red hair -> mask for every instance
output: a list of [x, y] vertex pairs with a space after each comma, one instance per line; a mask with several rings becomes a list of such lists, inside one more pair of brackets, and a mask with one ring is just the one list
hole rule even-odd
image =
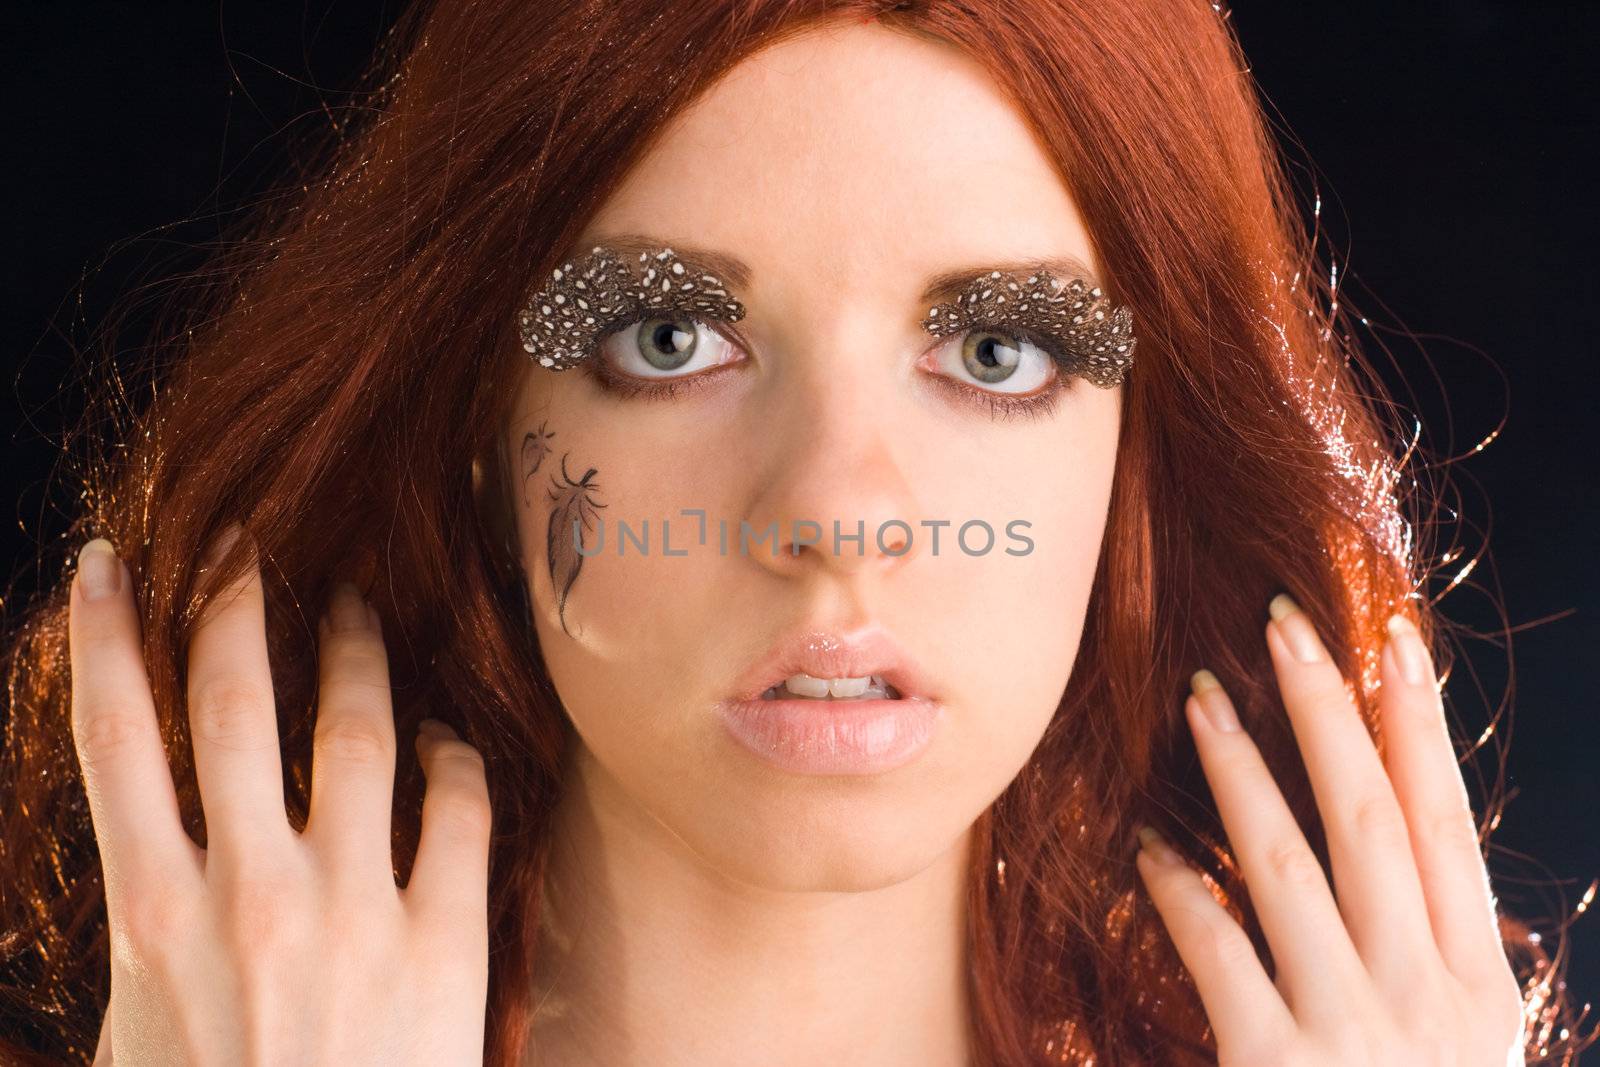
[[[1326, 282], [1228, 19], [1206, 0], [744, 0], [587, 0], [558, 4], [446, 0], [410, 7], [380, 49], [359, 105], [340, 112], [308, 169], [228, 237], [140, 368], [106, 362], [104, 422], [85, 421], [80, 500], [67, 544], [104, 534], [118, 547], [136, 581], [151, 681], [187, 828], [204, 844], [181, 676], [199, 600], [195, 561], [214, 532], [242, 520], [261, 552], [291, 823], [306, 822], [316, 675], [314, 615], [342, 571], [356, 571], [384, 620], [400, 737], [428, 713], [448, 719], [486, 757], [497, 829], [491, 860], [491, 964], [486, 1063], [511, 1067], [527, 1039], [541, 876], [570, 728], [522, 616], [520, 577], [505, 559], [506, 516], [487, 487], [502, 484], [498, 448], [525, 356], [513, 333], [517, 298], [550, 269], [671, 117], [746, 55], [826, 19], [870, 20], [955, 47], [981, 63], [1026, 118], [1078, 205], [1113, 297], [1135, 309], [1141, 356], [1125, 393], [1113, 499], [1077, 662], [1059, 708], [1028, 764], [980, 820], [969, 886], [973, 1042], [980, 1064], [1215, 1062], [1205, 1012], [1133, 865], [1135, 828], [1151, 821], [1201, 870], [1265, 955], [1265, 947], [1180, 710], [1190, 672], [1207, 665], [1228, 689], [1326, 868], [1323, 826], [1260, 639], [1267, 599], [1284, 588], [1310, 613], [1349, 678], [1376, 742], [1377, 657], [1388, 613], [1406, 611], [1437, 646], [1441, 624], [1424, 589], [1431, 531], [1419, 489], [1400, 476], [1418, 462]], [[88, 1062], [110, 990], [103, 882], [70, 729], [66, 618], [70, 556], [8, 633], [5, 749], [0, 767], [0, 1032], [6, 1062]], [[1528, 1059], [1570, 1059], [1580, 1040], [1566, 1029], [1560, 971], [1522, 922], [1502, 915], [1501, 930], [1526, 992]], [[416, 852], [422, 778], [404, 756], [396, 773], [395, 872], [403, 879]]]

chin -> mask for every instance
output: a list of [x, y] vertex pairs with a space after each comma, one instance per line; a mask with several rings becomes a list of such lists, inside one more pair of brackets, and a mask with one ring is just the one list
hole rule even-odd
[[967, 832], [993, 796], [977, 782], [932, 774], [824, 778], [786, 775], [759, 767], [720, 777], [691, 800], [680, 824], [671, 827], [707, 865], [729, 880], [755, 888], [791, 892], [859, 892], [892, 886], [912, 878], [964, 844]]

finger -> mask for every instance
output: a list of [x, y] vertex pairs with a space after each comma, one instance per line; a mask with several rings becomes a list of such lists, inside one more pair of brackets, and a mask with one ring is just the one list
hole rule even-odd
[[[1478, 832], [1458, 760], [1448, 732], [1431, 657], [1413, 622], [1398, 614], [1389, 621], [1389, 638], [1382, 653], [1380, 702], [1386, 743], [1388, 772], [1406, 816], [1435, 941], [1447, 968], [1465, 983], [1503, 985], [1508, 966], [1499, 931], [1492, 889], [1478, 840]], [[1415, 673], [1402, 668], [1409, 663]]]
[[141, 630], [129, 572], [108, 541], [97, 537], [83, 546], [69, 596], [69, 651], [73, 734], [105, 877], [109, 907], [117, 907], [126, 886], [153, 887], [186, 869], [199, 873], [199, 850], [183, 827], [170, 767], [161, 739], [143, 654]]
[[462, 740], [446, 725], [426, 719], [419, 730], [416, 742], [426, 778], [421, 834], [416, 858], [406, 892], [410, 907], [439, 914], [487, 916], [487, 877], [491, 816], [483, 759], [476, 749]]
[[1321, 865], [1256, 745], [1242, 729], [1222, 728], [1238, 721], [1231, 701], [1211, 671], [1201, 669], [1192, 678], [1193, 693], [1186, 702], [1185, 710], [1216, 805], [1271, 951], [1280, 989], [1294, 1015], [1305, 1023], [1323, 1023], [1347, 1010], [1353, 991], [1371, 984], [1352, 942]]
[[103, 1017], [100, 1033], [91, 1067], [112, 1067], [113, 1063], [112, 1032], [111, 1019], [112, 1001], [108, 1000], [107, 1008]]
[[1425, 965], [1444, 966], [1428, 924], [1428, 914], [1405, 816], [1363, 717], [1358, 713], [1344, 679], [1318, 635], [1312, 620], [1284, 593], [1272, 600], [1267, 638], [1284, 702], [1302, 753], [1327, 835], [1333, 878], [1339, 906], [1359, 955], [1381, 988], [1400, 992]]
[[1219, 1049], [1240, 1060], [1252, 1059], [1252, 1051], [1283, 1048], [1295, 1026], [1294, 1018], [1264, 968], [1252, 942], [1231, 915], [1218, 902], [1196, 872], [1151, 827], [1141, 830], [1141, 847], [1135, 863], [1180, 956], [1194, 978]]
[[383, 876], [393, 885], [393, 864], [390, 837], [396, 744], [389, 685], [388, 662], [376, 615], [349, 582], [341, 582], [334, 592], [328, 611], [319, 622], [321, 648], [318, 698], [311, 772], [312, 784], [307, 832], [326, 852], [337, 875], [366, 881]]
[[217, 592], [195, 630], [189, 654], [187, 694], [196, 769], [206, 820], [209, 852], [226, 862], [243, 860], [259, 849], [263, 840], [291, 838], [282, 788], [282, 764], [265, 630], [264, 598], [252, 540], [234, 523], [213, 542], [206, 555], [206, 570], [216, 574], [229, 547], [242, 537], [248, 560], [243, 576]]

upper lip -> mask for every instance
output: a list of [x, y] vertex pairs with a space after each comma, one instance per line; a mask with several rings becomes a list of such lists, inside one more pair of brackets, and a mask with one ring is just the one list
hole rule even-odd
[[736, 699], [755, 700], [793, 674], [802, 673], [825, 679], [876, 675], [897, 690], [903, 698], [931, 698], [927, 682], [921, 670], [884, 629], [874, 625], [847, 631], [814, 627], [791, 632], [782, 638], [741, 676], [736, 686]]

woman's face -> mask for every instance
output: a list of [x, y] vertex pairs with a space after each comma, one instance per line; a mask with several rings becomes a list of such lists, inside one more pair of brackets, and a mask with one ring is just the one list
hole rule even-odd
[[[669, 311], [648, 330], [624, 326], [594, 349], [613, 382], [677, 387], [671, 395], [622, 394], [582, 367], [558, 371], [529, 362], [509, 435], [521, 547], [543, 658], [582, 741], [577, 755], [591, 800], [627, 818], [651, 816], [726, 878], [770, 888], [844, 890], [894, 884], [945, 856], [1024, 765], [1062, 696], [1081, 635], [1112, 482], [1121, 393], [1066, 374], [1037, 345], [979, 330], [939, 338], [922, 327], [930, 278], [956, 269], [1066, 256], [1098, 270], [1079, 212], [1020, 115], [960, 53], [868, 24], [816, 31], [750, 57], [678, 119], [596, 215], [566, 259], [629, 234], [659, 238], [658, 246], [712, 250], [746, 264], [749, 278], [727, 288], [745, 311], [735, 324], [690, 323]], [[937, 714], [930, 739], [911, 758], [879, 771], [811, 770], [773, 763], [734, 738], [718, 710], [778, 640], [811, 629], [852, 635], [876, 626], [916, 664]], [[991, 403], [1050, 392], [1056, 404], [1006, 416]], [[575, 575], [570, 525], [580, 498], [590, 526]], [[971, 357], [995, 352], [1018, 363], [1003, 380]], [[568, 544], [550, 573], [552, 512]], [[650, 537], [618, 554], [618, 523]], [[784, 550], [754, 539], [776, 522]], [[865, 540], [832, 542], [834, 520]]]

